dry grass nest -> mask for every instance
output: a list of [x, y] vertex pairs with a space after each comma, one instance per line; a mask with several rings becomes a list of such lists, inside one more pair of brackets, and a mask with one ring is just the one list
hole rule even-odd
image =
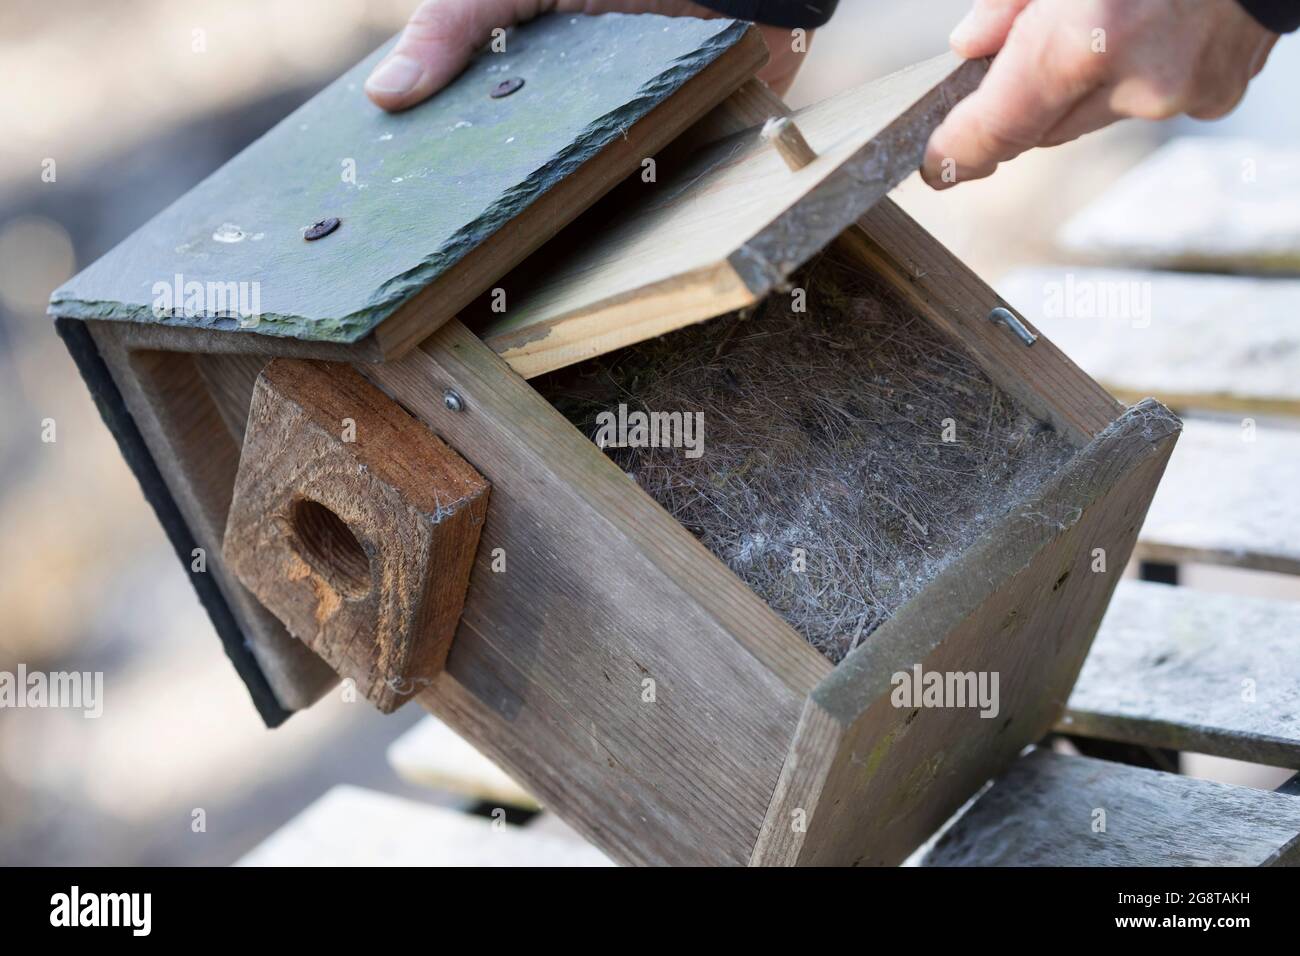
[[703, 455], [692, 460], [679, 448], [605, 448], [611, 458], [825, 656], [837, 663], [1013, 506], [1027, 496], [1072, 453], [1069, 445], [992, 383], [968, 356], [870, 276], [826, 254], [794, 280], [806, 293], [806, 311], [794, 312], [796, 294], [774, 294], [754, 310], [712, 320], [548, 375], [534, 383], [577, 427], [594, 436], [598, 414], [624, 403], [632, 410], [703, 412]]

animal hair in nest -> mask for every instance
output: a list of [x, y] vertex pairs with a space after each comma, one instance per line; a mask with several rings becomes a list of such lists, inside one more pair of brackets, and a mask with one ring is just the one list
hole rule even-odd
[[[827, 254], [796, 278], [794, 294], [775, 293], [748, 314], [738, 313], [680, 330], [546, 376], [533, 382], [588, 437], [596, 436], [602, 411], [703, 412], [703, 454], [691, 459], [682, 448], [606, 447], [605, 453], [825, 656], [837, 663], [1066, 459], [1072, 448], [1048, 426], [1038, 422], [988, 379], [970, 358], [869, 274]], [[799, 288], [806, 291], [806, 311], [794, 311]]]

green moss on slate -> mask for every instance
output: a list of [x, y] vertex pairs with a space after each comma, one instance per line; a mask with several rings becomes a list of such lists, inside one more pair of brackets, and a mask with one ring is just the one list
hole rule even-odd
[[[614, 140], [741, 38], [747, 26], [742, 22], [609, 14], [598, 17], [547, 15], [511, 32], [505, 54], [483, 53], [453, 84], [430, 101], [404, 113], [386, 114], [369, 103], [362, 89], [365, 77], [394, 42], [385, 44], [86, 270], [53, 293], [49, 312], [63, 317], [135, 321], [236, 331], [243, 327], [232, 313], [188, 312], [179, 301], [171, 314], [155, 315], [160, 288], [182, 282], [219, 283], [256, 283], [260, 318], [251, 332], [346, 344], [360, 340], [401, 305]], [[332, 215], [343, 220], [338, 231], [313, 243], [302, 239], [308, 225]], [[487, 94], [503, 78], [524, 78], [524, 88], [500, 100]]]

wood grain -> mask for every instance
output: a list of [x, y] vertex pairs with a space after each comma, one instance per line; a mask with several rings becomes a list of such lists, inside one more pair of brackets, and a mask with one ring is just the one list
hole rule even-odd
[[963, 344], [992, 380], [1022, 403], [1033, 415], [1049, 422], [1082, 447], [1118, 416], [1122, 406], [1043, 335], [1029, 348], [1004, 327], [987, 319], [993, 308], [1012, 308], [960, 260], [887, 198], [859, 218], [856, 229], [845, 232], [840, 241], [942, 330]]
[[659, 183], [642, 185], [643, 195], [625, 203], [608, 224], [600, 223], [556, 270], [529, 288], [509, 288], [510, 310], [481, 328], [483, 338], [526, 378], [754, 303], [777, 286], [919, 165], [927, 137], [955, 102], [975, 87], [988, 65], [983, 61], [962, 61], [950, 55], [931, 60], [792, 114], [818, 159], [794, 173], [756, 128], [712, 144], [680, 167], [659, 169]]
[[1143, 559], [1171, 563], [1189, 561], [1300, 575], [1300, 495], [1296, 495], [1294, 469], [1300, 458], [1300, 432], [1247, 423], [1191, 419], [1142, 530], [1138, 552]]
[[[493, 484], [493, 498], [462, 620], [446, 670], [421, 702], [617, 861], [646, 864], [742, 864], [747, 861], [807, 692], [831, 670], [828, 662], [467, 329], [453, 321], [401, 361], [364, 369], [366, 374], [442, 436]], [[464, 412], [451, 413], [440, 396], [450, 386], [464, 398]], [[503, 571], [492, 571], [494, 554], [505, 562]]]
[[[1016, 507], [986, 539], [961, 556], [850, 655], [812, 692], [790, 755], [796, 769], [783, 775], [756, 845], [753, 863], [791, 865], [893, 865], [902, 861], [988, 779], [1007, 767], [1025, 745], [1041, 738], [1059, 716], [1135, 540], [1139, 526], [1177, 435], [1177, 419], [1153, 402], [1131, 410], [1072, 459], [1040, 494]], [[919, 664], [927, 672], [982, 672], [999, 674], [999, 712], [987, 719], [975, 708], [894, 706], [891, 679]], [[797, 810], [807, 819], [805, 832], [783, 833]], [[1094, 571], [1095, 548], [1106, 549], [1106, 570]]]
[[431, 684], [443, 668], [458, 623], [488, 503], [489, 484], [430, 431], [349, 367], [281, 358], [267, 365], [257, 380], [224, 540], [223, 557], [237, 576], [287, 627], [382, 711], [389, 713]]
[[672, 164], [685, 163], [705, 147], [745, 131], [760, 127], [770, 118], [790, 115], [794, 111], [760, 79], [752, 78], [740, 87], [675, 140], [669, 149]]
[[1193, 136], [1175, 139], [1150, 155], [1060, 228], [1059, 243], [1074, 257], [1097, 263], [1199, 271], [1289, 274], [1300, 274], [1300, 151], [1292, 144], [1233, 138]]
[[[905, 300], [966, 349], [992, 379], [1042, 419], [1053, 423], [1082, 447], [1122, 411], [1115, 400], [1085, 374], [1061, 350], [1043, 337], [1030, 349], [1025, 349], [1003, 329], [986, 320], [995, 307], [1011, 308], [986, 283], [886, 196], [836, 239], [839, 245], [897, 290]], [[702, 146], [763, 125], [768, 117], [791, 115], [783, 101], [756, 79], [728, 98], [687, 134], [688, 141]]]
[[803, 136], [793, 119], [783, 116], [770, 118], [762, 127], [762, 135], [779, 153], [789, 169], [796, 172], [816, 160], [816, 154]]
[[1017, 761], [937, 842], [924, 861], [925, 866], [1268, 866], [1300, 864], [1300, 801], [1290, 796], [1088, 758], [1062, 755], [1039, 749]]
[[1221, 595], [1135, 580], [1121, 582], [1057, 729], [1064, 733], [1300, 769], [1300, 607], [1293, 602]]
[[193, 537], [194, 547], [204, 550], [205, 572], [212, 575], [244, 634], [249, 646], [280, 705], [290, 711], [310, 706], [338, 681], [333, 671], [303, 644], [293, 638], [223, 564], [221, 547], [239, 461], [240, 445], [230, 431], [191, 354], [150, 349], [131, 351], [133, 327], [124, 323], [90, 322], [86, 323]]
[[1296, 373], [1300, 344], [1300, 324], [1296, 320], [1300, 280], [1053, 266], [1013, 271], [998, 282], [998, 290], [1098, 382], [1126, 402], [1152, 395], [1176, 410], [1300, 416], [1300, 377]]
[[266, 357], [255, 353], [193, 353], [193, 364], [206, 384], [212, 400], [235, 441], [242, 446], [256, 380], [268, 361]]

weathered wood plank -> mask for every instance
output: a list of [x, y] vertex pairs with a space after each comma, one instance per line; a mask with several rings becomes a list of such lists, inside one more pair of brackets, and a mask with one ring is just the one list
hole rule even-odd
[[497, 826], [489, 819], [350, 786], [336, 786], [238, 862], [239, 866], [573, 867], [611, 866], [611, 861], [590, 844], [513, 825]]
[[[365, 76], [393, 44], [391, 40], [53, 295], [51, 312], [60, 316], [171, 324], [301, 340], [355, 343], [383, 327], [380, 348], [390, 355], [426, 335], [693, 121], [746, 80], [767, 57], [758, 29], [737, 21], [610, 14], [598, 17], [547, 15], [514, 29], [504, 55], [485, 53], [437, 97], [402, 113], [386, 114], [369, 103], [361, 89]], [[235, 290], [235, 301], [181, 300], [168, 303], [176, 314], [157, 316], [155, 284], [172, 285], [176, 278]], [[311, 243], [302, 238], [306, 227], [331, 217], [342, 220], [336, 231]], [[516, 76], [526, 81], [520, 91], [501, 99], [489, 95], [499, 81]], [[419, 292], [433, 289], [404, 317], [395, 313]], [[243, 328], [236, 311], [258, 315]]]
[[1191, 561], [1300, 575], [1300, 495], [1296, 495], [1295, 468], [1300, 459], [1300, 432], [1256, 425], [1249, 421], [1238, 423], [1190, 419], [1144, 525], [1137, 553], [1143, 559], [1173, 563]]
[[1175, 140], [1162, 147], [1123, 177], [1100, 198], [1081, 211], [1063, 227], [1058, 240], [1067, 251], [1093, 261], [1202, 271], [1300, 273], [1300, 149], [1246, 140], [1196, 137]]
[[113, 325], [119, 340], [130, 350], [151, 350], [225, 355], [252, 354], [263, 356], [268, 360], [274, 357], [291, 357], [342, 362], [374, 362], [382, 360], [383, 356], [372, 336], [353, 344], [324, 341], [310, 341], [270, 335], [236, 334], [218, 329], [149, 324], [142, 322], [86, 320], [87, 325]]
[[988, 319], [994, 308], [1010, 308], [981, 278], [887, 198], [874, 206], [840, 240], [855, 251], [866, 264], [898, 290], [903, 297], [949, 335], [961, 342], [990, 377], [1033, 413], [1084, 445], [1119, 416], [1122, 407], [1048, 338], [1042, 336], [1028, 348], [1004, 326]]
[[1296, 768], [1300, 768], [1300, 603], [1221, 595], [1138, 581], [1123, 581], [1118, 588], [1057, 730], [1064, 733]]
[[[1066, 465], [1039, 493], [1015, 508], [996, 531], [960, 557], [853, 652], [812, 693], [756, 845], [754, 864], [813, 865], [894, 865], [902, 861], [986, 781], [1012, 763], [1025, 745], [1039, 739], [1058, 719], [1130, 551], [1177, 434], [1178, 420], [1154, 402], [1130, 410]], [[989, 682], [997, 674], [996, 712], [985, 717], [976, 706], [900, 706], [893, 698], [894, 674], [910, 674], [916, 666], [936, 674], [982, 672]], [[1097, 565], [1096, 548], [1105, 551], [1105, 567]]]
[[432, 683], [442, 669], [458, 624], [489, 499], [489, 483], [427, 428], [348, 366], [278, 358], [266, 367], [257, 379], [223, 544], [225, 564], [288, 628], [383, 712], [391, 712]]
[[454, 793], [478, 800], [493, 802], [506, 806], [534, 809], [540, 808], [537, 800], [506, 773], [453, 730], [435, 717], [427, 716], [391, 744], [387, 750], [387, 761], [402, 779], [413, 784]]
[[757, 129], [747, 130], [710, 145], [678, 168], [659, 168], [657, 183], [636, 184], [640, 191], [620, 194], [621, 205], [607, 222], [585, 221], [581, 248], [564, 242], [565, 260], [506, 278], [510, 308], [480, 329], [486, 342], [527, 378], [748, 305], [770, 292], [919, 165], [927, 136], [957, 100], [974, 88], [988, 65], [945, 55], [794, 113], [793, 118], [820, 158], [794, 173]]
[[308, 707], [338, 681], [333, 671], [303, 643], [294, 639], [224, 565], [221, 548], [239, 462], [240, 444], [230, 431], [201, 374], [195, 356], [185, 353], [127, 349], [129, 326], [120, 323], [92, 322], [86, 324], [193, 538], [194, 547], [202, 550], [205, 570], [190, 572], [211, 574], [244, 633], [248, 645], [281, 706], [290, 711]]
[[999, 291], [1096, 380], [1126, 402], [1152, 395], [1176, 409], [1300, 415], [1300, 377], [1296, 373], [1300, 352], [1300, 280], [1272, 279], [1055, 266], [1015, 271], [998, 282]]
[[[91, 395], [104, 423], [116, 441], [146, 500], [156, 516], [178, 560], [192, 569], [196, 539], [186, 517], [177, 503], [145, 437], [128, 408], [110, 367], [101, 354], [86, 322], [58, 318], [54, 327], [67, 347]], [[220, 640], [227, 656], [246, 686], [259, 714], [269, 728], [278, 726], [291, 714], [277, 697], [263, 670], [241, 623], [233, 611], [216, 575], [191, 574], [190, 581]]]
[[194, 353], [193, 359], [194, 364], [207, 386], [210, 395], [231, 434], [242, 447], [255, 383], [266, 362], [266, 358], [256, 354], [210, 354]]
[[[747, 861], [807, 691], [831, 669], [829, 663], [464, 326], [454, 320], [399, 362], [365, 367], [364, 372], [447, 441], [493, 484], [492, 499], [462, 620], [446, 670], [421, 701], [612, 857], [624, 862], [717, 864]], [[442, 400], [449, 387], [463, 399], [462, 411], [450, 411]]]
[[784, 101], [761, 80], [754, 78], [745, 83], [674, 141], [669, 149], [675, 161], [685, 160], [705, 147], [739, 133], [761, 126], [771, 117], [788, 115], [793, 112]]
[[1087, 758], [1066, 756], [1039, 749], [1019, 760], [942, 835], [924, 861], [925, 866], [1246, 866], [1293, 865], [1300, 861], [1300, 800], [1284, 795]]
[[[965, 347], [992, 379], [1042, 419], [1051, 422], [1082, 446], [1118, 416], [1120, 408], [1112, 396], [1086, 375], [1054, 344], [1042, 337], [1030, 351], [1009, 338], [1004, 328], [992, 326], [986, 319], [993, 308], [1009, 306], [976, 274], [886, 196], [837, 238], [839, 245], [891, 285], [910, 304]], [[728, 98], [688, 132], [686, 139], [703, 145], [763, 124], [767, 117], [791, 115], [784, 102], [762, 83], [754, 79]]]

